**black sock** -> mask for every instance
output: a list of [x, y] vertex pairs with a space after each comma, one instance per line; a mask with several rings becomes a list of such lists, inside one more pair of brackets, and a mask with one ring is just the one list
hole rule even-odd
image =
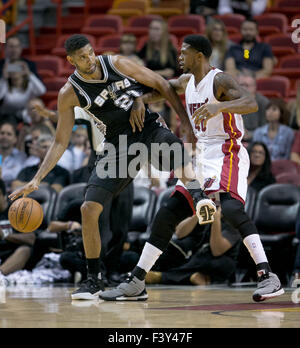
[[87, 262], [88, 274], [89, 275], [93, 276], [98, 277], [98, 276], [100, 272], [100, 258], [97, 258], [93, 259], [86, 259]]
[[260, 263], [256, 265], [256, 269], [258, 274], [258, 276], [260, 276], [267, 273], [271, 272], [271, 270], [270, 266], [268, 262], [264, 262]]
[[143, 281], [145, 279], [147, 272], [143, 269], [137, 266], [136, 266], [132, 272], [131, 273], [132, 275], [136, 277], [140, 280]]

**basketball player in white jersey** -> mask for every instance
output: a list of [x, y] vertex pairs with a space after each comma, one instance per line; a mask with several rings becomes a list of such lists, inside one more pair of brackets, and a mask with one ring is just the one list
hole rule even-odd
[[[205, 37], [198, 35], [190, 35], [185, 38], [181, 49], [180, 64], [184, 74], [176, 80], [170, 80], [171, 84], [179, 94], [185, 93], [188, 114], [197, 139], [197, 148], [201, 153], [196, 159], [199, 178], [204, 180], [206, 188], [205, 194], [214, 194], [218, 192], [223, 215], [241, 234], [243, 241], [256, 265], [258, 277], [258, 287], [253, 295], [253, 301], [261, 301], [278, 296], [284, 293], [278, 278], [271, 270], [256, 227], [245, 212], [244, 206], [247, 190], [247, 180], [249, 165], [249, 157], [241, 142], [244, 133], [242, 115], [257, 111], [257, 104], [250, 94], [239, 86], [231, 76], [210, 66], [209, 59], [212, 51], [210, 43]], [[180, 192], [184, 194], [183, 185], [179, 182], [175, 193], [159, 211], [155, 218], [149, 240], [146, 244], [139, 261], [128, 280], [121, 284], [117, 288], [100, 293], [100, 298], [106, 300], [144, 300], [148, 298], [145, 288], [145, 277], [167, 246], [178, 223], [188, 216], [192, 215], [192, 209], [187, 206], [186, 200], [181, 199]], [[155, 91], [142, 96], [142, 101], [146, 103], [162, 99], [159, 93]], [[137, 124], [142, 121], [143, 115], [135, 115]], [[157, 240], [161, 241], [159, 249], [152, 244], [158, 245]]]

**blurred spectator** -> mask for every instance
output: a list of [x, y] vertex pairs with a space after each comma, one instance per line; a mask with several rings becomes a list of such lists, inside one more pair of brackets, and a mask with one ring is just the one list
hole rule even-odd
[[158, 19], [154, 19], [150, 24], [149, 29], [149, 36], [147, 42], [138, 54], [140, 58], [144, 60], [146, 67], [154, 71], [159, 74], [165, 78], [171, 78], [175, 76], [177, 72], [177, 50], [173, 45], [169, 37], [168, 28], [167, 23], [163, 20]]
[[[23, 120], [23, 124], [19, 132], [17, 147], [19, 150], [24, 151], [25, 149], [25, 143], [28, 142], [31, 137], [31, 131], [40, 125], [43, 127], [44, 125], [50, 132], [50, 134], [47, 130], [47, 134], [55, 135], [55, 128], [52, 122], [49, 118], [44, 116], [44, 111], [42, 110], [47, 110], [42, 100], [38, 98], [33, 98], [28, 102], [27, 107], [23, 112], [22, 115]], [[40, 134], [35, 138], [37, 139]], [[35, 129], [35, 134], [37, 131]]]
[[257, 141], [249, 145], [247, 149], [249, 153], [250, 161], [250, 165], [248, 177], [248, 185], [254, 188], [258, 192], [265, 187], [272, 184], [276, 182], [276, 181], [271, 171], [271, 160], [270, 155], [268, 149], [264, 143]]
[[258, 92], [257, 93], [256, 86], [256, 81], [254, 72], [248, 70], [244, 70], [238, 73], [237, 79], [238, 83], [255, 97], [255, 99], [258, 105], [258, 111], [253, 113], [243, 115], [245, 133], [242, 141], [251, 142], [254, 131], [258, 128], [262, 126], [266, 123], [265, 115], [266, 107], [269, 103], [269, 99], [264, 96]]
[[26, 159], [26, 154], [20, 151], [15, 147], [17, 142], [17, 127], [13, 120], [3, 120], [0, 126], [0, 149], [2, 174], [2, 178], [6, 185], [6, 188], [9, 192], [11, 183], [17, 176], [22, 168]]
[[274, 58], [270, 44], [255, 41], [258, 34], [258, 25], [256, 21], [252, 19], [246, 19], [241, 26], [241, 31], [242, 39], [240, 43], [230, 47], [226, 55], [225, 62], [225, 68], [227, 72], [235, 76], [239, 70], [246, 69], [254, 71], [256, 78], [261, 78], [270, 76], [274, 66]]
[[193, 14], [198, 14], [206, 17], [208, 16], [212, 16], [216, 14], [217, 14], [218, 7], [219, 3], [219, 0], [190, 0], [190, 13]]
[[5, 276], [16, 271], [23, 269], [31, 256], [32, 248], [35, 242], [35, 233], [20, 233], [14, 230], [13, 229], [8, 219], [8, 214], [9, 206], [7, 198], [6, 193], [5, 183], [0, 178], [0, 281], [1, 279], [1, 275]]
[[12, 64], [20, 60], [27, 64], [29, 70], [39, 78], [37, 71], [36, 64], [33, 62], [29, 60], [22, 57], [22, 44], [20, 40], [17, 36], [13, 36], [9, 38], [8, 37], [5, 47], [5, 58], [0, 60], [0, 77], [2, 77], [3, 71], [5, 64]]
[[137, 42], [135, 35], [131, 34], [123, 34], [121, 38], [120, 49], [120, 54], [127, 57], [128, 58], [132, 59], [136, 63], [143, 66], [144, 64], [143, 60], [138, 57], [137, 52], [136, 46]]
[[210, 60], [210, 64], [214, 67], [218, 68], [222, 70], [224, 69], [224, 64], [226, 52], [233, 43], [228, 39], [227, 35], [227, 31], [225, 25], [221, 20], [217, 19], [213, 19], [206, 25], [206, 35], [210, 42], [212, 46], [212, 54]]
[[[57, 164], [48, 175], [44, 178], [42, 182], [49, 184], [50, 186], [58, 192], [60, 192], [62, 188], [68, 185], [70, 180], [68, 171]], [[33, 165], [35, 166], [26, 167], [19, 173], [16, 179], [12, 184], [13, 190], [20, 186], [24, 185], [30, 181], [31, 181], [34, 176], [39, 169], [39, 165]], [[40, 159], [40, 163], [42, 163], [53, 140], [52, 136], [43, 135], [38, 138], [37, 145], [35, 150], [37, 155]]]
[[28, 103], [26, 108], [23, 112], [23, 122], [32, 126], [37, 126], [35, 125], [44, 124], [50, 129], [52, 134], [55, 135], [55, 128], [52, 123], [56, 123], [56, 117], [54, 117], [55, 113], [45, 108], [45, 105], [42, 99], [38, 98], [32, 98]]
[[30, 71], [26, 63], [22, 61], [17, 61], [12, 64], [5, 64], [3, 70], [3, 75], [0, 81], [0, 88], [1, 114], [9, 113], [14, 114], [19, 123], [22, 121], [22, 113], [27, 106], [30, 99], [44, 94], [46, 91], [44, 84]]
[[88, 138], [86, 126], [84, 125], [78, 125], [80, 126], [75, 125], [71, 137], [71, 143], [70, 145], [59, 162], [58, 161], [59, 165], [66, 169], [71, 173], [75, 170], [81, 167], [86, 155], [84, 151], [85, 147], [85, 143]]
[[291, 151], [290, 159], [295, 162], [300, 166], [300, 130], [298, 130], [295, 134], [294, 140]]
[[255, 130], [253, 136], [253, 141], [260, 141], [266, 144], [270, 153], [271, 160], [286, 159], [290, 159], [291, 149], [294, 138], [294, 131], [290, 127], [286, 126], [289, 118], [285, 105], [284, 101], [280, 99], [272, 99], [269, 104], [266, 108], [266, 118], [267, 124]]
[[[27, 167], [37, 165], [40, 163], [40, 159], [38, 155], [37, 148], [37, 143], [40, 136], [45, 135], [50, 137], [52, 134], [51, 130], [45, 125], [43, 124], [38, 124], [40, 125], [36, 125], [29, 128], [29, 133], [24, 139], [23, 148], [20, 148], [25, 151], [26, 155], [28, 156], [24, 164], [24, 167]], [[21, 140], [18, 141], [21, 142]]]
[[196, 216], [190, 217], [180, 223], [176, 229], [176, 234], [179, 239], [171, 241], [167, 250], [158, 261], [154, 267], [154, 271], [149, 272], [146, 277], [146, 283], [154, 284], [155, 283], [185, 285], [185, 284], [202, 285], [207, 285], [213, 283], [221, 283], [228, 282], [234, 273], [236, 265], [236, 260], [240, 238], [240, 234], [221, 219], [221, 211], [220, 207], [215, 215], [215, 221], [210, 225], [204, 226], [200, 226]]
[[85, 157], [80, 168], [76, 169], [72, 174], [71, 179], [71, 184], [86, 182], [88, 182], [91, 173], [91, 169], [89, 165], [89, 160], [92, 155], [90, 139], [86, 139], [84, 146], [84, 149]]
[[221, 15], [229, 13], [234, 13], [241, 14], [247, 17], [259, 15], [263, 13], [264, 13], [268, 3], [268, 0], [219, 0], [219, 2], [218, 13]]

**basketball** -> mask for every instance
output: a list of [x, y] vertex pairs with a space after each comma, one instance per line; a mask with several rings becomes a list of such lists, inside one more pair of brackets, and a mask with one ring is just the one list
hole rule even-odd
[[38, 228], [41, 224], [43, 220], [43, 210], [40, 204], [35, 200], [31, 198], [21, 198], [15, 201], [9, 208], [8, 217], [12, 227], [16, 230], [20, 232], [27, 233], [32, 232]]

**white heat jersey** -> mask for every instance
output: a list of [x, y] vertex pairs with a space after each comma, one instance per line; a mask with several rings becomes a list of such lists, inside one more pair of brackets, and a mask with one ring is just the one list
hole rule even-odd
[[244, 134], [244, 129], [242, 116], [238, 114], [220, 113], [216, 116], [208, 120], [206, 128], [202, 122], [199, 126], [195, 126], [192, 116], [197, 109], [204, 104], [215, 104], [220, 103], [215, 97], [213, 88], [215, 75], [223, 71], [216, 69], [212, 69], [207, 74], [199, 83], [196, 87], [195, 82], [194, 75], [192, 75], [187, 85], [185, 94], [188, 116], [189, 114], [190, 121], [193, 126], [195, 134], [197, 137], [199, 142], [215, 142], [218, 140], [232, 138], [237, 140], [241, 140]]
[[[197, 148], [195, 162], [195, 170], [199, 181], [207, 187], [205, 191], [208, 194], [213, 194], [219, 192], [229, 192], [231, 196], [245, 203], [247, 189], [247, 180], [249, 168], [249, 156], [241, 141], [244, 131], [242, 116], [238, 114], [228, 113], [220, 113], [216, 116], [208, 120], [206, 126], [202, 123], [196, 127], [192, 117], [193, 113], [203, 104], [220, 103], [214, 96], [214, 77], [222, 71], [218, 69], [211, 69], [196, 87], [193, 74], [188, 83], [186, 90], [186, 99], [187, 111], [197, 139]], [[178, 185], [183, 185], [179, 180]]]

